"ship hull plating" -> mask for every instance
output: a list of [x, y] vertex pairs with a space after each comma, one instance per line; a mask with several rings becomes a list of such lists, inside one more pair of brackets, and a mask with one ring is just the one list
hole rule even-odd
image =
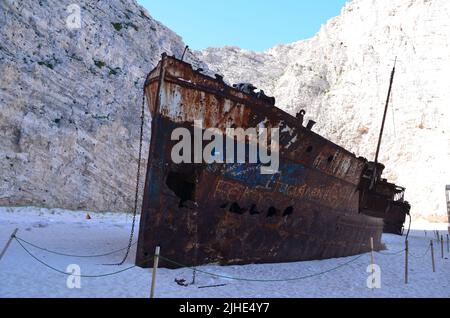
[[[382, 248], [381, 239], [384, 220], [361, 214], [359, 207], [360, 197], [359, 182], [367, 160], [360, 158], [302, 126], [296, 119], [266, 102], [233, 89], [219, 80], [213, 79], [192, 70], [190, 65], [167, 56], [150, 75], [146, 84], [146, 95], [152, 117], [152, 135], [140, 225], [136, 264], [143, 267], [152, 267], [154, 247], [161, 246], [162, 266], [171, 268], [180, 266], [165, 261], [165, 257], [188, 267], [211, 263], [227, 264], [273, 263], [323, 259], [350, 256], [370, 251], [370, 238], [374, 239], [376, 251]], [[245, 129], [260, 126], [280, 128], [280, 173], [266, 176], [259, 173], [261, 164], [174, 164], [171, 159], [171, 149], [176, 142], [171, 140], [172, 130], [182, 127], [192, 131], [194, 120], [202, 120], [205, 128], [216, 128], [224, 132], [231, 125]]]

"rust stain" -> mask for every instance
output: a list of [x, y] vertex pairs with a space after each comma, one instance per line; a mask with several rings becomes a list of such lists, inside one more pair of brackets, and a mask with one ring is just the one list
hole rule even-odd
[[[209, 263], [238, 264], [296, 261], [348, 256], [369, 251], [369, 240], [373, 236], [376, 249], [380, 249], [383, 228], [396, 231], [403, 226], [405, 211], [409, 205], [398, 197], [399, 188], [382, 180], [381, 175], [370, 179], [370, 164], [366, 159], [358, 157], [303, 126], [302, 122], [274, 106], [270, 98], [259, 98], [228, 86], [219, 78], [215, 79], [194, 71], [191, 65], [166, 56], [146, 80], [146, 94], [152, 116], [152, 139], [145, 186], [136, 264], [145, 267], [151, 266], [154, 247], [159, 245], [164, 256], [180, 263], [191, 266]], [[262, 126], [280, 129], [280, 173], [270, 179], [255, 176], [252, 172], [256, 166], [249, 164], [174, 164], [169, 156], [174, 142], [170, 139], [173, 128], [184, 127], [192, 131], [194, 120], [203, 120], [205, 128], [217, 128], [224, 133], [227, 128], [239, 127], [244, 129]], [[173, 267], [173, 264], [163, 262], [162, 266]]]

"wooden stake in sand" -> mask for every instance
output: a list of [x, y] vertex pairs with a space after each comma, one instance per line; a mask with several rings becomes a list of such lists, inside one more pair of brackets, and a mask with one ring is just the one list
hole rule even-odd
[[405, 284], [408, 284], [408, 257], [409, 247], [409, 243], [407, 239], [405, 242]]
[[371, 255], [371, 265], [374, 265], [374, 241], [372, 236], [370, 239]]
[[436, 271], [435, 266], [434, 251], [433, 242], [431, 239], [430, 244], [431, 250], [432, 264], [433, 272], [435, 272]]
[[154, 262], [153, 268], [152, 275], [151, 289], [150, 298], [154, 298], [154, 294], [156, 283], [156, 274], [159, 262], [160, 248], [158, 245], [155, 249]]
[[194, 268], [193, 271], [193, 273], [191, 285], [195, 285], [196, 281], [196, 268]]
[[448, 234], [446, 235], [447, 241], [447, 253], [450, 253], [450, 244], [449, 235]]
[[[372, 281], [372, 285], [373, 287], [375, 283], [375, 274], [374, 257], [374, 242], [373, 237], [370, 238], [371, 256], [371, 263]], [[374, 290], [374, 289], [372, 286], [372, 290]]]

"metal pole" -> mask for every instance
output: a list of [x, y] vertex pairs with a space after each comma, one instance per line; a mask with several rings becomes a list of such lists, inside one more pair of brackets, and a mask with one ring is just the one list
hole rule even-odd
[[443, 260], [444, 258], [444, 242], [443, 235], [441, 235], [441, 254]]
[[390, 82], [388, 93], [385, 106], [384, 114], [379, 136], [377, 148], [375, 158], [375, 163], [378, 163], [379, 154], [383, 135], [384, 131], [387, 114], [390, 98], [393, 84], [396, 67], [396, 65], [397, 57], [395, 60], [394, 66], [391, 73]]
[[158, 245], [155, 249], [154, 261], [152, 275], [151, 289], [150, 298], [154, 298], [154, 294], [156, 283], [156, 274], [159, 262], [160, 248]]
[[187, 44], [182, 55], [181, 60], [182, 61], [183, 61], [186, 53], [189, 47]]
[[409, 243], [407, 239], [405, 242], [405, 284], [408, 284], [408, 259], [409, 247]]
[[193, 271], [193, 275], [191, 285], [195, 285], [196, 281], [196, 268], [194, 268]]
[[374, 241], [372, 236], [370, 239], [371, 255], [371, 264], [374, 265]]
[[2, 251], [0, 255], [0, 261], [2, 258], [6, 252], [6, 251], [10, 245], [12, 241], [15, 237], [17, 232], [18, 232], [18, 228], [16, 228], [11, 235]]
[[450, 246], [449, 235], [448, 234], [446, 235], [447, 241], [447, 253], [450, 253]]
[[374, 290], [375, 277], [374, 272], [375, 271], [374, 266], [374, 242], [373, 237], [370, 238], [371, 256], [371, 263], [372, 281], [372, 290]]
[[433, 241], [431, 240], [430, 242], [431, 250], [432, 264], [433, 272], [436, 272], [435, 265], [434, 252]]

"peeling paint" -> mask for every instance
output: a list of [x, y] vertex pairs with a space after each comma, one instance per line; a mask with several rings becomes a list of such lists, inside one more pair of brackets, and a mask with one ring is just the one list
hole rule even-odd
[[[159, 105], [155, 99], [149, 99], [149, 108], [152, 113], [152, 139], [146, 179], [136, 262], [138, 266], [152, 267], [152, 256], [155, 246], [159, 245], [164, 256], [189, 266], [211, 263], [236, 264], [286, 262], [350, 256], [370, 250], [369, 241], [373, 236], [376, 250], [382, 248], [381, 239], [384, 223], [382, 216], [372, 217], [361, 212], [362, 194], [367, 194], [366, 185], [361, 183], [361, 178], [367, 170], [368, 160], [360, 158], [302, 126], [298, 120], [262, 99], [241, 92], [218, 80], [192, 70], [191, 66], [174, 58], [166, 57], [150, 75], [146, 88], [147, 96], [156, 96], [161, 89]], [[180, 126], [192, 131], [194, 120], [203, 120], [204, 128], [216, 128], [225, 133], [227, 128], [236, 127], [245, 129], [262, 125], [266, 127], [280, 128], [280, 172], [272, 175], [259, 175], [260, 164], [175, 164], [171, 162], [170, 151], [173, 144], [170, 140], [171, 131]], [[165, 74], [160, 89], [158, 83], [162, 62]], [[172, 267], [174, 265], [162, 262], [162, 266]]]

